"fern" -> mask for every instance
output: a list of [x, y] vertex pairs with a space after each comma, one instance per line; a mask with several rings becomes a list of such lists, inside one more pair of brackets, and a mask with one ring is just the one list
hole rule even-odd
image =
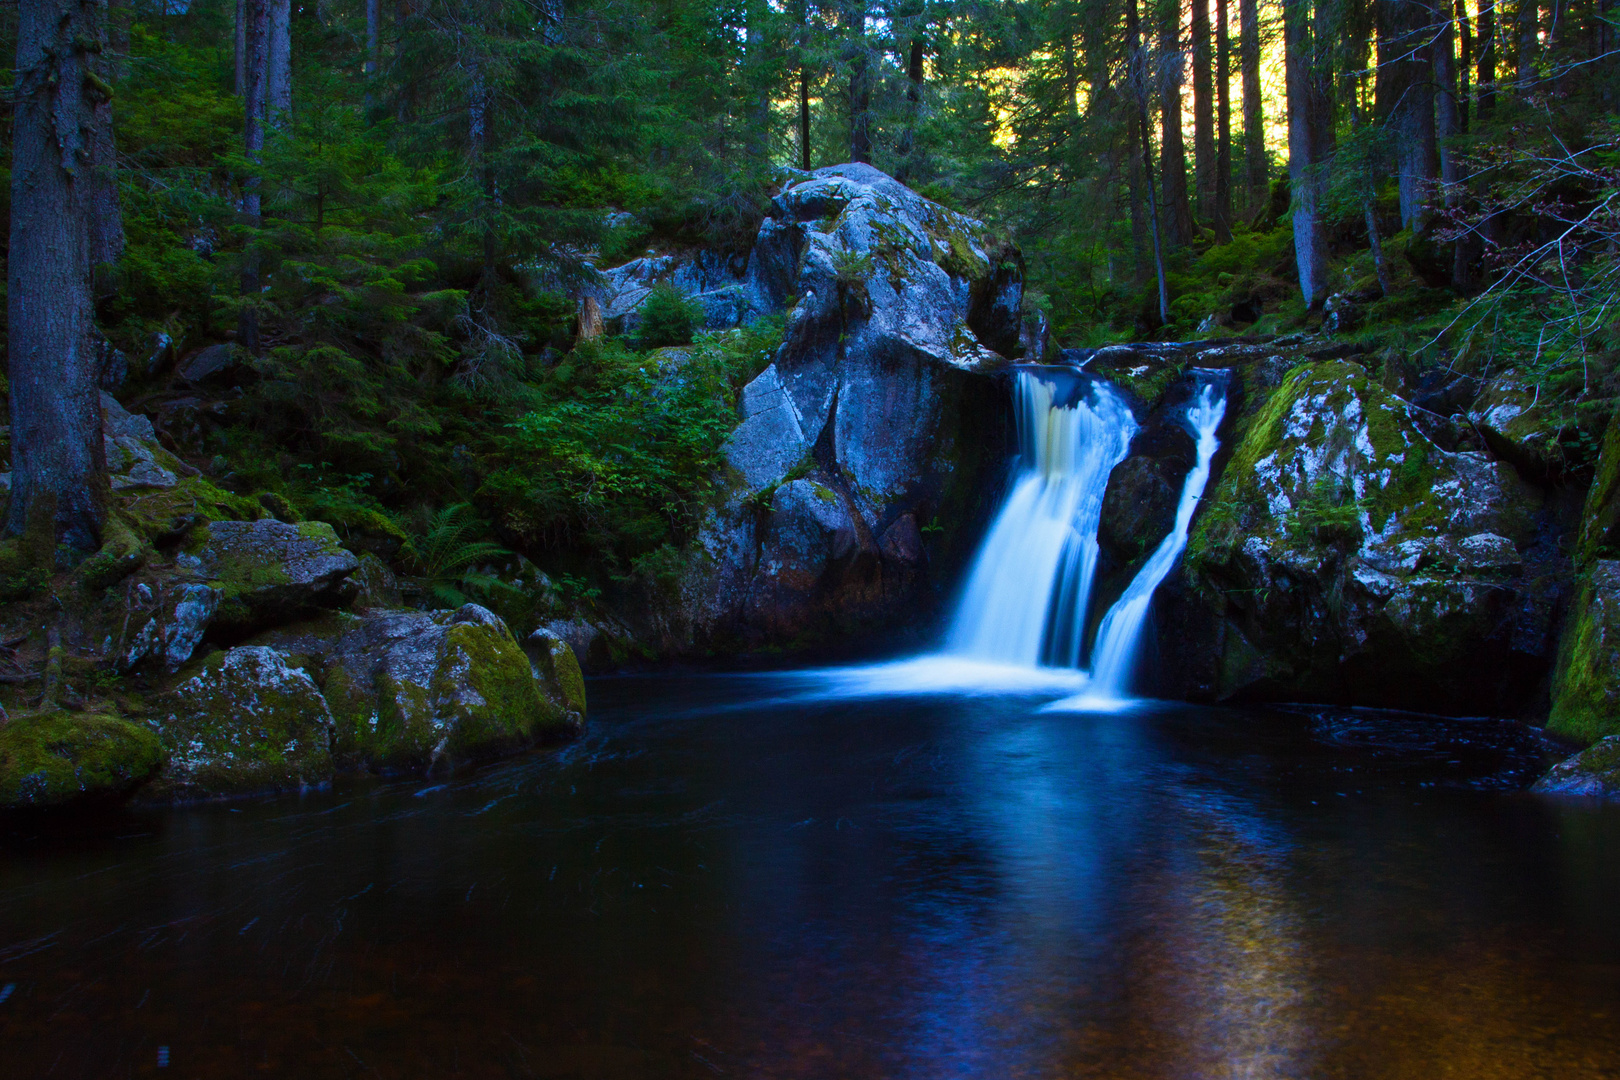
[[437, 513], [424, 531], [410, 538], [403, 552], [427, 593], [445, 605], [458, 607], [468, 602], [468, 590], [487, 594], [509, 586], [493, 575], [473, 572], [472, 568], [479, 563], [509, 557], [512, 552], [498, 544], [478, 538], [487, 532], [487, 524], [479, 518], [469, 504], [459, 503], [446, 507]]

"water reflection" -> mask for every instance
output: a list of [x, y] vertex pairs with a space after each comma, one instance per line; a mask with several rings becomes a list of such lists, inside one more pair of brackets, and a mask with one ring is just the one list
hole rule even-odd
[[1620, 1075], [1620, 926], [1619, 815], [1609, 809], [1545, 803], [1511, 790], [1539, 762], [1540, 748], [1514, 727], [1349, 714], [1240, 712], [1148, 704], [1118, 715], [1041, 714], [1042, 693], [827, 698], [806, 693], [803, 677], [625, 679], [596, 684], [592, 733], [566, 750], [430, 783], [368, 783], [309, 798], [131, 816], [111, 829], [45, 837], [13, 822], [0, 873], [0, 1027], [8, 1075], [148, 1075], [167, 1046], [177, 1075], [679, 1077], [1364, 1077]]

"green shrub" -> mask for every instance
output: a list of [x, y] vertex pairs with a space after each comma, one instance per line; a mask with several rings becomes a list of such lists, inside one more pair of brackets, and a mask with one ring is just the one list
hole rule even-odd
[[639, 348], [646, 350], [691, 344], [695, 333], [703, 326], [705, 315], [702, 305], [690, 299], [671, 283], [662, 282], [654, 286], [640, 310], [640, 322], [636, 334], [636, 343]]

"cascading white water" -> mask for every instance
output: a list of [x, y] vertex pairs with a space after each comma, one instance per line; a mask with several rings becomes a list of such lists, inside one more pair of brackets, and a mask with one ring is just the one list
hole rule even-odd
[[1153, 595], [1187, 546], [1191, 520], [1209, 479], [1212, 459], [1219, 445], [1216, 432], [1224, 416], [1226, 405], [1225, 386], [1212, 380], [1204, 384], [1186, 413], [1186, 423], [1196, 440], [1196, 462], [1185, 478], [1172, 533], [1166, 536], [1104, 618], [1098, 630], [1088, 699], [1121, 699], [1127, 696], [1143, 627]]
[[1045, 661], [1059, 667], [1078, 667], [1084, 620], [1097, 563], [1097, 535], [1104, 491], [1112, 469], [1125, 457], [1138, 426], [1122, 397], [1100, 380], [1081, 384], [1079, 400], [1060, 404], [1061, 386], [1038, 375], [1021, 371], [1015, 388], [1021, 453], [1019, 474], [977, 557], [949, 637], [949, 652], [981, 662], [1032, 667]]

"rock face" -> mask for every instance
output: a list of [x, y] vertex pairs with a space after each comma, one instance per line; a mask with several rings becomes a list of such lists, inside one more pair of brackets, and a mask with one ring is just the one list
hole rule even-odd
[[919, 615], [918, 603], [929, 595], [932, 561], [950, 558], [953, 536], [925, 546], [922, 526], [941, 521], [967, 535], [981, 518], [986, 476], [1002, 467], [1005, 442], [1005, 392], [991, 378], [1020, 347], [1021, 264], [1015, 249], [997, 243], [982, 224], [929, 202], [870, 166], [854, 164], [820, 170], [776, 197], [746, 266], [747, 291], [758, 308], [779, 307], [793, 297], [784, 343], [772, 365], [746, 388], [727, 456], [735, 476], [729, 503], [711, 518], [700, 537], [701, 565], [682, 585], [689, 637], [701, 645], [801, 643]]
[[1538, 792], [1548, 794], [1593, 797], [1620, 798], [1620, 735], [1611, 735], [1554, 766], [1532, 789]]
[[1541, 535], [1543, 499], [1509, 464], [1483, 453], [1448, 453], [1425, 434], [1416, 408], [1371, 380], [1359, 363], [1322, 361], [1297, 368], [1252, 418], [1196, 526], [1186, 565], [1190, 581], [1218, 617], [1210, 678], [1215, 695], [1351, 702], [1446, 711], [1497, 711], [1528, 699], [1550, 661], [1557, 578]]
[[99, 800], [112, 801], [124, 797], [156, 773], [165, 760], [164, 748], [158, 736], [148, 728], [113, 716], [58, 712], [19, 718], [0, 728], [0, 808], [45, 808]]
[[317, 609], [342, 606], [355, 598], [359, 588], [347, 579], [359, 566], [359, 560], [342, 546], [331, 526], [323, 522], [308, 522], [295, 525], [272, 520], [210, 522], [196, 562], [196, 570], [218, 588], [223, 596], [216, 620], [221, 626], [245, 630]]
[[601, 273], [601, 282], [587, 293], [597, 303], [603, 322], [620, 333], [633, 333], [640, 322], [639, 309], [658, 284], [669, 283], [703, 308], [707, 329], [724, 329], [748, 323], [781, 307], [760, 290], [748, 257], [702, 250], [680, 255], [647, 255]]

